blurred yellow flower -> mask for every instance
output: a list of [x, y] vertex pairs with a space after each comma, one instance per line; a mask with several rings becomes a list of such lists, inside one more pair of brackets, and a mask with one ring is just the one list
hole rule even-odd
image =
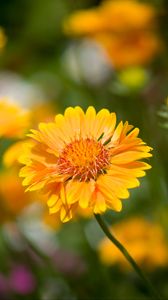
[[32, 108], [31, 113], [31, 126], [32, 126], [36, 127], [39, 123], [40, 122], [50, 122], [54, 120], [54, 114], [53, 112], [55, 109], [51, 103], [42, 103], [37, 105], [36, 105]]
[[5, 166], [5, 167], [9, 168], [14, 166], [14, 165], [18, 166], [18, 159], [20, 155], [21, 155], [25, 144], [30, 142], [26, 140], [21, 140], [13, 144], [8, 148], [7, 149], [4, 154], [3, 157], [3, 163]]
[[0, 209], [2, 217], [0, 215], [0, 223], [14, 219], [30, 202], [30, 193], [25, 193], [23, 187], [21, 183], [21, 179], [18, 176], [18, 169], [16, 168], [5, 170], [0, 172]]
[[118, 74], [118, 78], [120, 82], [121, 83], [127, 87], [131, 89], [134, 89], [141, 88], [147, 83], [149, 76], [149, 75], [145, 69], [141, 67], [131, 67], [120, 71]]
[[[54, 216], [48, 215], [46, 218], [46, 210], [47, 206], [46, 203], [46, 199], [43, 195], [35, 193], [25, 193], [24, 189], [22, 185], [21, 180], [18, 175], [19, 165], [18, 157], [21, 155], [24, 150], [31, 142], [30, 140], [26, 139], [22, 139], [12, 144], [4, 153], [2, 162], [6, 169], [2, 170], [0, 174], [0, 209], [1, 207], [0, 222], [3, 223], [13, 219], [21, 214], [22, 210], [33, 202], [38, 200], [42, 205], [44, 210], [44, 214], [41, 217], [43, 221], [52, 227], [58, 228], [58, 217], [54, 222]], [[29, 121], [25, 126], [26, 131], [29, 130], [30, 126], [37, 126], [37, 122], [42, 121], [50, 121], [55, 119], [52, 112], [52, 106], [49, 104], [37, 104], [32, 110], [29, 114]], [[17, 106], [11, 106], [3, 102], [1, 107], [8, 109], [10, 107], [10, 112]], [[17, 119], [17, 114], [9, 116], [9, 120], [12, 124], [14, 116]], [[45, 204], [43, 203], [45, 198]], [[18, 110], [19, 113], [19, 107]]]
[[64, 29], [67, 34], [82, 35], [92, 35], [97, 33], [111, 31], [115, 33], [117, 32], [120, 33], [126, 32], [134, 30], [140, 30], [153, 27], [154, 26], [155, 18], [156, 13], [154, 7], [148, 4], [142, 3], [132, 0], [122, 0], [112, 1], [108, 0], [110, 1], [105, 1], [98, 7], [94, 9], [82, 10], [75, 12], [66, 20], [64, 25]]
[[105, 1], [98, 7], [94, 9], [78, 11], [73, 14], [65, 21], [64, 28], [65, 33], [72, 35], [89, 37], [93, 39], [97, 42], [104, 48], [110, 61], [116, 68], [120, 68], [132, 65], [141, 64], [145, 63], [151, 60], [156, 53], [161, 49], [161, 43], [156, 33], [156, 12], [153, 6], [132, 0], [124, 0], [112, 1]]
[[100, 34], [95, 36], [95, 40], [101, 44], [104, 48], [106, 52], [108, 61], [113, 64], [115, 67], [119, 69], [127, 67], [146, 63], [155, 55], [160, 47], [160, 43], [157, 36], [151, 32], [133, 32], [129, 34], [116, 35], [104, 34]]
[[129, 197], [128, 189], [139, 186], [139, 182], [137, 178], [145, 175], [144, 170], [151, 168], [148, 164], [139, 160], [150, 157], [150, 148], [138, 137], [139, 129], [121, 121], [116, 128], [116, 117], [115, 113], [111, 113], [106, 109], [101, 110], [96, 114], [94, 107], [89, 107], [85, 114], [79, 106], [74, 108], [70, 107], [66, 109], [64, 115], [58, 114], [55, 118], [55, 122], [49, 123], [41, 123], [38, 130], [32, 130], [29, 135], [32, 139], [31, 143], [26, 146], [20, 159], [25, 166], [21, 169], [20, 176], [25, 178], [23, 184], [29, 191], [42, 190], [48, 194], [48, 199], [47, 203], [51, 214], [59, 211], [62, 222], [70, 220], [80, 207], [84, 209], [91, 208], [93, 213], [102, 213], [108, 208], [118, 211], [122, 210], [122, 205], [121, 200]]
[[97, 32], [101, 31], [103, 26], [104, 26], [103, 22], [101, 19], [101, 14], [96, 10], [98, 9], [92, 9], [88, 10], [82, 10], [77, 12], [73, 14], [68, 18], [64, 24], [64, 30], [67, 34], [74, 35], [91, 35], [96, 33]]
[[[33, 107], [33, 108], [29, 113], [29, 120], [30, 122], [26, 125], [29, 126], [25, 129], [28, 130], [30, 129], [30, 126], [35, 127], [37, 126], [39, 122], [47, 122], [52, 121], [54, 120], [53, 109], [52, 105], [50, 104], [43, 104], [39, 105], [38, 103], [38, 105]], [[31, 142], [27, 140], [29, 139], [23, 139], [16, 142], [6, 150], [3, 156], [3, 163], [7, 168], [11, 167], [16, 164], [17, 166], [18, 164], [18, 158], [21, 154], [25, 145], [29, 144]]]
[[11, 138], [18, 138], [23, 136], [25, 130], [28, 128], [30, 120], [30, 113], [22, 109], [18, 106], [14, 104], [9, 103], [6, 99], [0, 99], [0, 137]]
[[0, 27], [0, 52], [2, 48], [3, 49], [5, 47], [7, 40], [7, 38], [4, 31], [2, 27]]
[[[168, 244], [167, 246], [163, 230], [159, 224], [156, 224], [139, 217], [135, 218], [127, 220], [121, 222], [112, 226], [112, 231], [123, 244], [131, 254], [136, 261], [138, 263], [149, 269], [165, 266], [168, 262]], [[129, 268], [130, 266], [128, 262], [116, 247], [105, 237], [100, 243], [98, 247], [99, 254], [102, 262], [107, 265], [119, 264], [123, 268]]]

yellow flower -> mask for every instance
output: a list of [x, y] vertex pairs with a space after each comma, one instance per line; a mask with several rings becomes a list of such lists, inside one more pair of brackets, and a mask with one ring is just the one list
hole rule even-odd
[[117, 68], [127, 67], [127, 66], [146, 63], [162, 48], [160, 40], [156, 33], [156, 10], [150, 5], [132, 0], [119, 0], [117, 1], [105, 1], [98, 7], [94, 9], [78, 11], [71, 15], [65, 22], [64, 27], [65, 33], [71, 35], [82, 36], [91, 38], [100, 44], [104, 49], [107, 54], [107, 58], [109, 58], [109, 62]]
[[95, 34], [99, 32], [105, 32], [110, 31], [116, 33], [116, 32], [121, 33], [130, 31], [135, 30], [140, 30], [148, 28], [153, 27], [155, 21], [155, 17], [156, 13], [154, 7], [147, 4], [143, 4], [136, 1], [130, 0], [119, 0], [117, 1], [105, 1], [98, 7], [94, 9], [82, 10], [78, 11], [74, 13], [66, 20], [64, 25], [64, 29], [67, 34], [82, 35], [91, 35]]
[[18, 106], [17, 105], [8, 103], [6, 99], [1, 99], [0, 102], [0, 137], [11, 138], [22, 137], [24, 132], [28, 127], [29, 123], [29, 118], [30, 116], [28, 112], [22, 109]]
[[7, 40], [6, 36], [2, 27], [0, 27], [0, 50], [4, 48], [6, 44]]
[[148, 28], [148, 29], [154, 26], [156, 14], [154, 7], [146, 3], [147, 4], [138, 2], [140, 1], [132, 0], [120, 0], [114, 1], [106, 0], [108, 1], [103, 1], [100, 7], [98, 8], [101, 13], [102, 18], [104, 19], [105, 29], [120, 33], [135, 30], [142, 30]]
[[107, 56], [108, 61], [118, 69], [125, 68], [129, 66], [133, 66], [139, 64], [144, 64], [148, 62], [157, 53], [159, 48], [161, 48], [161, 44], [157, 36], [151, 32], [134, 32], [127, 34], [117, 35], [103, 34], [95, 35], [94, 39], [105, 49]]
[[[142, 218], [138, 217], [123, 221], [117, 224], [112, 227], [112, 232], [114, 232], [119, 240], [120, 240], [131, 254], [136, 261], [138, 263], [149, 269], [165, 266], [168, 262], [168, 247], [162, 228], [157, 224], [148, 221]], [[119, 264], [123, 268], [129, 268], [130, 266], [128, 262], [116, 247], [105, 237], [100, 243], [98, 248], [99, 252], [100, 258], [104, 264], [108, 265]]]
[[116, 117], [115, 113], [111, 113], [106, 109], [101, 110], [96, 114], [94, 107], [89, 107], [85, 114], [80, 107], [70, 107], [65, 110], [65, 115], [57, 114], [54, 123], [41, 123], [38, 130], [33, 130], [29, 135], [32, 139], [31, 143], [26, 146], [20, 159], [25, 166], [21, 169], [20, 176], [25, 178], [23, 184], [29, 191], [40, 190], [42, 189], [48, 193], [48, 204], [50, 213], [60, 212], [60, 217], [63, 222], [69, 221], [77, 210], [79, 206], [84, 209], [90, 207], [94, 213], [102, 213], [108, 208], [118, 211], [122, 208], [121, 200], [129, 197], [128, 189], [139, 186], [139, 182], [137, 178], [145, 175], [144, 170], [151, 168], [148, 164], [139, 160], [152, 156], [149, 152], [151, 148], [147, 146], [138, 136], [139, 130], [126, 123], [120, 122], [116, 128]]
[[[68, 19], [67, 20], [64, 25], [64, 30], [67, 34], [74, 35], [91, 35], [97, 32], [101, 31], [102, 27], [104, 26], [103, 21], [101, 18], [101, 14], [98, 13], [96, 9], [92, 9], [87, 11], [85, 10], [81, 10], [76, 13], [75, 13]], [[87, 23], [86, 21], [87, 19]]]

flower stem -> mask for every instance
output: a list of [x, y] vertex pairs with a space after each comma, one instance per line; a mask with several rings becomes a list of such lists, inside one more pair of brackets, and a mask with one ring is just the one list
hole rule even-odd
[[151, 299], [160, 300], [162, 299], [155, 289], [148, 278], [145, 275], [141, 269], [123, 245], [116, 239], [108, 228], [108, 227], [103, 220], [100, 215], [101, 214], [94, 214], [97, 221], [100, 226], [105, 234], [109, 239], [119, 250], [125, 257], [142, 280], [144, 284], [150, 293], [151, 295]]

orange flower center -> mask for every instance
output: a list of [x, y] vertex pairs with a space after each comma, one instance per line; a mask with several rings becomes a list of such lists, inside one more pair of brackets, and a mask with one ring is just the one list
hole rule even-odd
[[86, 138], [88, 139], [84, 139], [76, 140], [67, 145], [62, 152], [58, 160], [58, 169], [60, 174], [67, 174], [70, 178], [77, 179], [81, 181], [87, 181], [91, 179], [96, 179], [98, 175], [105, 172], [105, 168], [109, 165], [109, 152], [104, 146], [101, 142], [92, 139]]

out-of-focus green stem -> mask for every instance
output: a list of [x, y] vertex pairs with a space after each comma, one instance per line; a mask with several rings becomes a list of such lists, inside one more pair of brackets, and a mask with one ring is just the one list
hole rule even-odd
[[119, 250], [124, 256], [131, 265], [137, 274], [139, 275], [143, 282], [146, 287], [150, 293], [151, 295], [151, 299], [160, 300], [162, 299], [155, 289], [150, 281], [145, 275], [141, 269], [126, 249], [113, 235], [109, 230], [108, 227], [103, 220], [99, 214], [95, 214], [95, 218], [105, 234], [108, 238]]
[[49, 256], [42, 252], [39, 248], [35, 246], [33, 242], [20, 230], [19, 231], [20, 235], [22, 239], [29, 248], [30, 246], [30, 248], [37, 256], [38, 257], [45, 263], [48, 269], [53, 276], [58, 276], [59, 274], [58, 269], [57, 271], [53, 264]]

